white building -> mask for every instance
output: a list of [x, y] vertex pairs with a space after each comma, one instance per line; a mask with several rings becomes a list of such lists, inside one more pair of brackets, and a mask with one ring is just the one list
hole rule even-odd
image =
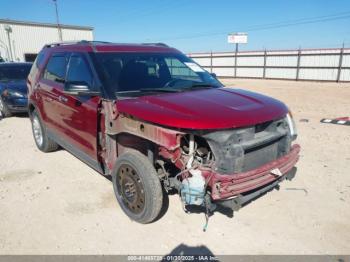
[[[59, 30], [57, 24], [43, 23], [20, 21], [5, 19], [0, 19], [0, 56], [7, 61], [34, 61], [37, 54], [42, 48], [46, 44], [60, 41], [59, 34]], [[64, 25], [60, 25], [62, 36], [63, 41], [93, 40], [93, 28], [85, 26]]]

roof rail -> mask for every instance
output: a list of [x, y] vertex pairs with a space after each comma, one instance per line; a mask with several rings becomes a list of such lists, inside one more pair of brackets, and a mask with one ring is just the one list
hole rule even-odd
[[[54, 47], [68, 45], [87, 45], [91, 46], [94, 52], [96, 52], [96, 46], [99, 44], [114, 44], [114, 43], [103, 41], [94, 41], [84, 40], [81, 40], [77, 41], [66, 41], [58, 42], [47, 44], [46, 43], [45, 48], [49, 48]], [[155, 46], [168, 47], [169, 47], [167, 44], [163, 43], [141, 43], [141, 45]]]
[[159, 42], [157, 43], [141, 43], [144, 45], [154, 45], [158, 46], [169, 47], [168, 45], [164, 43]]
[[50, 47], [65, 45], [68, 45], [75, 44], [79, 43], [79, 41], [64, 41], [60, 42], [56, 42], [47, 44], [44, 46], [49, 48]]
[[44, 45], [46, 46], [44, 47], [51, 48], [49, 47], [60, 46], [66, 45], [81, 44], [85, 44], [93, 46], [93, 45], [100, 44], [110, 44], [110, 42], [98, 41], [80, 40], [78, 41], [68, 41], [56, 42]]

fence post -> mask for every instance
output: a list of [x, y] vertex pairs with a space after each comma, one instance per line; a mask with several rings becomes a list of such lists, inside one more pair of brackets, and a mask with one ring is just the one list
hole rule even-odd
[[343, 57], [344, 49], [344, 43], [343, 46], [341, 49], [339, 59], [338, 70], [336, 82], [339, 82], [340, 81], [342, 66]]
[[300, 80], [299, 79], [300, 64], [301, 52], [301, 48], [299, 47], [297, 59], [297, 66], [296, 70], [297, 68], [296, 77], [296, 81]]
[[213, 58], [213, 54], [211, 50], [210, 57], [210, 73], [213, 73], [213, 67], [212, 69], [213, 65], [213, 60], [212, 62]]
[[266, 77], [266, 69], [267, 57], [267, 53], [265, 48], [264, 53], [264, 58], [263, 73], [263, 79], [267, 78]]
[[238, 44], [236, 43], [235, 55], [235, 59], [234, 72], [234, 77], [237, 78], [237, 58], [238, 48]]

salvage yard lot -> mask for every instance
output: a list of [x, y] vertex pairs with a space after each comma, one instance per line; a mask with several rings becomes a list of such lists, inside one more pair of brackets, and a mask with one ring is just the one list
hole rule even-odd
[[143, 225], [130, 221], [122, 211], [115, 200], [111, 182], [94, 171], [64, 150], [47, 154], [38, 151], [32, 137], [30, 122], [26, 117], [16, 117], [0, 120], [0, 254], [169, 254], [176, 248], [187, 246], [190, 250], [199, 251], [209, 250], [215, 255], [230, 254], [350, 254], [350, 126], [345, 126], [320, 123], [320, 119], [350, 116], [350, 84], [253, 80], [222, 80], [225, 84], [267, 94], [285, 102], [292, 110], [298, 129], [298, 142], [303, 147], [296, 177], [292, 182], [286, 181], [282, 183], [279, 191], [274, 190], [236, 212], [233, 218], [217, 211], [210, 219], [207, 233], [201, 230], [206, 220], [203, 213], [185, 214], [177, 195], [170, 196], [168, 210], [160, 220], [148, 225]]

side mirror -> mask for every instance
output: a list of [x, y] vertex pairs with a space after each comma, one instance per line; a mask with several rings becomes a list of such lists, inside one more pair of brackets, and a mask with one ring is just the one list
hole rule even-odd
[[210, 73], [210, 75], [216, 79], [217, 79], [217, 77], [216, 73]]
[[98, 95], [99, 93], [100, 92], [92, 91], [91, 91], [89, 86], [88, 83], [87, 83], [83, 81], [73, 81], [69, 82], [65, 82], [64, 89], [64, 93], [66, 94], [80, 96], [89, 96]]

